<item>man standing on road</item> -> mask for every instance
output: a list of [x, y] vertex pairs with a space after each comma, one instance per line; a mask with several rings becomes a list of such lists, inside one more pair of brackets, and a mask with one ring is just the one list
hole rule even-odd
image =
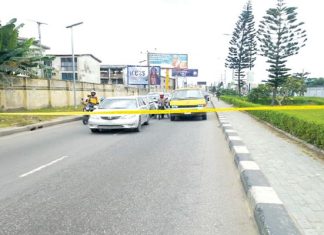
[[221, 95], [219, 89], [218, 91], [217, 89], [216, 94], [218, 100], [219, 102], [220, 96]]
[[[162, 93], [161, 92], [160, 97], [158, 101], [158, 109], [161, 110], [165, 110], [166, 106], [166, 101], [164, 97], [164, 94]], [[164, 118], [164, 114], [158, 114], [158, 118], [160, 121], [161, 117], [162, 119]]]

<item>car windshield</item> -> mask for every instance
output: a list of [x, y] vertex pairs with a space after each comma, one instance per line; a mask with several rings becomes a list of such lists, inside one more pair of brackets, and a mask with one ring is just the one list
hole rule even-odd
[[174, 91], [172, 98], [173, 100], [188, 99], [199, 99], [203, 98], [202, 92], [199, 90], [180, 90], [175, 92]]
[[99, 105], [99, 109], [135, 109], [138, 107], [137, 104], [136, 99], [106, 99]]

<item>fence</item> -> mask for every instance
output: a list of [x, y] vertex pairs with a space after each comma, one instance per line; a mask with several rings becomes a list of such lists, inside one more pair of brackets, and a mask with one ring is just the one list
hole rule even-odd
[[320, 97], [324, 97], [324, 88], [323, 86], [321, 87], [308, 87], [305, 96]]
[[[0, 86], [0, 109], [4, 110], [17, 109], [34, 109], [48, 107], [54, 107], [73, 106], [74, 104], [73, 82], [69, 81], [22, 78], [20, 79], [14, 79], [12, 85]], [[76, 96], [77, 104], [81, 104], [81, 98], [86, 97], [92, 89], [96, 90], [98, 97], [125, 96], [134, 95], [141, 95], [146, 93], [146, 90], [132, 87], [126, 87], [123, 85], [116, 85], [100, 84], [76, 82]]]

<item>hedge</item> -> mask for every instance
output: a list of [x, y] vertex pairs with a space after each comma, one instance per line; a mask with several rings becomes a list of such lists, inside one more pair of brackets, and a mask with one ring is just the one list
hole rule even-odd
[[[317, 123], [304, 117], [300, 117], [294, 113], [294, 115], [284, 111], [274, 111], [270, 110], [268, 111], [246, 111], [253, 115], [275, 126], [280, 129], [285, 131], [307, 142], [320, 148], [320, 149], [324, 149], [324, 125], [320, 123]], [[222, 96], [221, 99], [226, 102], [230, 103], [238, 107], [259, 107], [263, 105], [261, 105], [252, 103], [242, 100], [238, 97]], [[319, 110], [314, 110], [315, 112]]]
[[[294, 97], [289, 97], [289, 99], [284, 101], [283, 104], [290, 105], [324, 105], [324, 98], [318, 97], [308, 97], [300, 96], [296, 96]], [[263, 105], [270, 105], [271, 103], [271, 99], [270, 97], [268, 98], [259, 98], [257, 102], [256, 103]], [[247, 98], [243, 98], [246, 99], [247, 101]]]

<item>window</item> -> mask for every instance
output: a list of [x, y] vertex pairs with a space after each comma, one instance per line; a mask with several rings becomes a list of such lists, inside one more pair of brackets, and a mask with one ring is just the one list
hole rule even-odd
[[[67, 57], [65, 58], [61, 58], [61, 70], [64, 71], [73, 71], [72, 61], [72, 57]], [[75, 64], [75, 70], [77, 70], [77, 57], [74, 58]]]
[[134, 109], [138, 108], [136, 99], [106, 99], [99, 105], [99, 109]]
[[[72, 82], [73, 78], [73, 73], [62, 73], [62, 80], [71, 80]], [[75, 75], [75, 80], [78, 80], [78, 77], [76, 72]]]

